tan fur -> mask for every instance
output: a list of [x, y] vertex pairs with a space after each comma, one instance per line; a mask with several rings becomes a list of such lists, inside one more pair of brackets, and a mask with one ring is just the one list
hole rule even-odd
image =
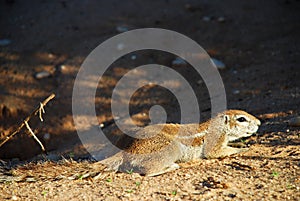
[[203, 158], [215, 158], [224, 157], [246, 151], [247, 149], [234, 148], [227, 146], [228, 142], [244, 137], [248, 137], [257, 131], [260, 121], [252, 115], [240, 110], [227, 110], [208, 121], [200, 124], [164, 124], [150, 125], [139, 131], [131, 131], [131, 135], [139, 137], [135, 138], [125, 135], [118, 141], [117, 146], [123, 148], [122, 152], [100, 162], [104, 163], [114, 170], [125, 171], [132, 170], [135, 172], [152, 176], [160, 174], [179, 168], [176, 162], [183, 162]]

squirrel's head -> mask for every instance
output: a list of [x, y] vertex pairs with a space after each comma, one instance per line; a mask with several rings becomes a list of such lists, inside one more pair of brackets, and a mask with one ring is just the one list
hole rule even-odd
[[239, 138], [248, 137], [250, 136], [258, 130], [260, 123], [261, 125], [260, 120], [257, 119], [257, 118], [250, 114], [244, 111], [238, 110], [228, 110], [220, 114], [220, 116], [225, 124], [226, 125], [226, 129], [228, 132], [228, 141], [233, 141], [239, 139]]

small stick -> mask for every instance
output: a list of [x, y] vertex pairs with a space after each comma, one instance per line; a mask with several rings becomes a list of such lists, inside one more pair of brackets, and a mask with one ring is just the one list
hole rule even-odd
[[39, 144], [40, 145], [42, 150], [45, 151], [45, 149], [43, 145], [40, 141], [36, 136], [30, 127], [27, 121], [24, 122], [26, 126], [30, 133]]
[[44, 107], [42, 103], [40, 103], [39, 114], [40, 121], [43, 122], [42, 114], [46, 113], [45, 112]]
[[[25, 118], [25, 119], [21, 124], [14, 132], [10, 134], [0, 143], [0, 147], [2, 146], [15, 135], [20, 132], [21, 129], [28, 124], [28, 122], [30, 119], [32, 117], [38, 114], [38, 113], [40, 114], [39, 116], [42, 122], [41, 113], [43, 112], [44, 114], [44, 106], [51, 100], [55, 97], [55, 94], [52, 94], [48, 97], [42, 102], [40, 104], [30, 115]], [[28, 129], [29, 125], [27, 128], [30, 132], [31, 129]], [[39, 140], [38, 139], [38, 143], [41, 144]], [[43, 146], [41, 146], [44, 152]]]

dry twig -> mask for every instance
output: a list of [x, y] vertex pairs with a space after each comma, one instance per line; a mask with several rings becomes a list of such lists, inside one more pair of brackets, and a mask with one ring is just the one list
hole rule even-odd
[[30, 127], [27, 121], [23, 122], [25, 123], [26, 127], [29, 131], [30, 133], [39, 144], [41, 147], [44, 152], [45, 150], [45, 149], [43, 145], [40, 141], [36, 136]]
[[30, 127], [28, 123], [31, 118], [32, 117], [38, 114], [41, 121], [43, 121], [42, 117], [42, 113], [45, 113], [44, 106], [51, 100], [55, 97], [55, 94], [52, 94], [48, 97], [42, 102], [40, 104], [30, 115], [25, 118], [21, 124], [14, 132], [10, 134], [0, 143], [0, 147], [2, 146], [15, 135], [20, 132], [20, 131], [25, 125], [27, 129], [28, 129], [30, 133], [39, 144], [40, 145], [42, 150], [45, 151], [45, 149], [43, 145], [35, 135]]

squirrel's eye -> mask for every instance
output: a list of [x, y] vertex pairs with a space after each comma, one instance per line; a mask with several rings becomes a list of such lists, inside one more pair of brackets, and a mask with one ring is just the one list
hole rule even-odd
[[242, 122], [248, 121], [243, 117], [239, 117], [237, 120], [237, 121]]

